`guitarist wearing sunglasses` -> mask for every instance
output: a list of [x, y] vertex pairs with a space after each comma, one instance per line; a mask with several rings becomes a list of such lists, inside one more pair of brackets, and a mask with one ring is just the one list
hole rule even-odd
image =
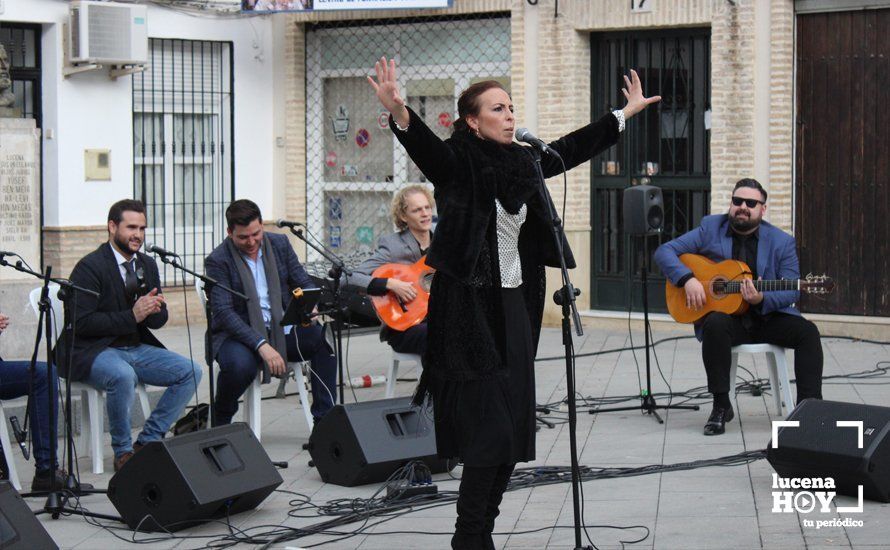
[[708, 389], [713, 395], [713, 408], [704, 429], [704, 435], [719, 435], [725, 433], [725, 424], [735, 417], [729, 396], [734, 381], [729, 379], [731, 363], [731, 347], [751, 343], [767, 343], [794, 349], [797, 402], [810, 398], [822, 399], [821, 386], [823, 358], [819, 331], [813, 323], [803, 318], [793, 304], [799, 299], [799, 290], [762, 291], [757, 289], [752, 281], [761, 279], [782, 280], [798, 280], [800, 276], [795, 240], [792, 236], [763, 220], [767, 207], [767, 193], [757, 180], [747, 178], [736, 182], [727, 214], [705, 216], [699, 227], [659, 247], [654, 257], [669, 281], [686, 292], [686, 308], [699, 311], [706, 303], [706, 287], [680, 259], [682, 254], [698, 254], [716, 262], [732, 259], [740, 261], [749, 266], [751, 278], [741, 279], [740, 291], [743, 299], [750, 307], [739, 316], [713, 310], [695, 323], [695, 335], [702, 343], [702, 354], [708, 381]]

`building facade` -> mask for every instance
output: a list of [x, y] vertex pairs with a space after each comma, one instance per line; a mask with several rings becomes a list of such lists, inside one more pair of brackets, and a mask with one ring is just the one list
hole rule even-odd
[[[221, 211], [232, 196], [251, 196], [272, 219], [285, 213], [276, 209], [273, 183], [282, 149], [276, 146], [273, 128], [276, 117], [276, 81], [272, 18], [210, 17], [149, 5], [143, 22], [149, 38], [147, 71], [113, 77], [109, 65], [77, 73], [67, 54], [68, 3], [51, 0], [14, 0], [4, 2], [0, 19], [0, 38], [9, 59], [15, 105], [0, 120], [22, 119], [30, 122], [36, 148], [26, 177], [34, 196], [13, 197], [5, 186], [0, 201], [4, 223], [0, 223], [0, 249], [22, 253], [35, 270], [52, 265], [54, 276], [68, 276], [77, 260], [107, 239], [106, 216], [111, 203], [123, 198], [143, 198], [148, 206], [148, 242], [183, 252], [184, 264], [201, 268], [203, 255], [225, 237]], [[1, 341], [3, 357], [26, 356], [37, 322], [28, 302], [28, 294], [37, 281], [4, 267], [0, 273], [0, 310], [12, 317], [13, 322]], [[171, 292], [167, 296], [176, 311], [183, 311], [183, 295], [189, 298], [194, 321], [204, 322], [196, 292]], [[18, 212], [29, 231], [27, 242], [14, 233], [10, 211]], [[4, 157], [3, 185], [23, 177], [7, 167], [11, 161]], [[167, 287], [182, 286], [180, 275], [167, 268], [164, 274]], [[10, 134], [0, 136], [1, 143], [13, 139]]]
[[[63, 76], [66, 4], [49, 0], [12, 0], [0, 16], [0, 31], [35, 32], [33, 65], [12, 74], [39, 84], [39, 97], [28, 104], [41, 132], [40, 262], [67, 274], [76, 260], [103, 240], [105, 211], [115, 199], [136, 196], [150, 203], [150, 240], [182, 252], [194, 266], [222, 235], [221, 209], [231, 197], [255, 199], [269, 219], [283, 217], [306, 222], [312, 236], [347, 258], [361, 258], [387, 230], [387, 202], [395, 188], [425, 180], [396, 143], [364, 78], [381, 55], [397, 58], [407, 100], [443, 138], [449, 134], [459, 91], [479, 79], [498, 79], [511, 92], [519, 125], [548, 141], [623, 105], [620, 75], [636, 67], [649, 94], [662, 94], [664, 102], [632, 121], [619, 146], [569, 173], [565, 194], [561, 178], [547, 182], [558, 207], [565, 201], [565, 227], [579, 265], [573, 274], [581, 308], [620, 317], [640, 307], [639, 269], [656, 245], [695, 226], [703, 215], [725, 211], [734, 183], [742, 177], [756, 177], [769, 191], [768, 221], [797, 236], [803, 273], [831, 273], [838, 281], [840, 291], [824, 299], [803, 298], [801, 306], [832, 329], [887, 336], [890, 313], [883, 248], [890, 239], [881, 147], [886, 148], [888, 128], [879, 104], [890, 52], [878, 29], [887, 29], [890, 2], [858, 0], [658, 0], [635, 2], [604, 0], [455, 0], [448, 9], [407, 11], [301, 12], [252, 17], [196, 17], [149, 5], [150, 69], [111, 81], [106, 71]], [[665, 200], [665, 235], [632, 242], [622, 231], [621, 191], [642, 182], [662, 187]], [[111, 151], [111, 179], [97, 182], [85, 177], [87, 150]], [[34, 282], [0, 279], [0, 305], [20, 300]], [[654, 273], [649, 293], [656, 310], [662, 302], [662, 280]], [[171, 286], [182, 282], [169, 272]]]

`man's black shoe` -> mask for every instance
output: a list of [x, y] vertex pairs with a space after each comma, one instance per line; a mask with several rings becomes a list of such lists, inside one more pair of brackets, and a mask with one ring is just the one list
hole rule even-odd
[[725, 408], [714, 406], [707, 422], [704, 427], [703, 435], [719, 435], [725, 433], [725, 424], [734, 418], [734, 412], [732, 406]]
[[[49, 492], [52, 488], [52, 477], [49, 471], [37, 471], [32, 481], [31, 488], [31, 492]], [[66, 487], [68, 475], [66, 471], [58, 468], [55, 472], [55, 489], [59, 491], [65, 491]], [[94, 487], [90, 484], [84, 483], [80, 483], [79, 490], [92, 490]]]

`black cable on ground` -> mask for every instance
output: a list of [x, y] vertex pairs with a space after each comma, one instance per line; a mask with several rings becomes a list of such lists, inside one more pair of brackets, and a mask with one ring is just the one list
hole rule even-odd
[[[704, 404], [711, 401], [711, 395], [706, 386], [702, 386], [679, 392], [670, 391], [670, 385], [668, 392], [653, 393], [653, 398], [683, 399], [675, 404]], [[869, 380], [886, 375], [890, 369], [890, 360], [877, 362], [874, 368], [847, 374], [827, 375], [822, 378], [824, 384], [838, 384], [832, 380]], [[736, 384], [736, 394], [748, 393], [757, 395], [769, 392], [772, 388], [768, 379], [755, 377], [751, 370], [742, 365], [738, 365], [738, 369], [747, 374], [747, 377], [741, 376], [742, 382]], [[586, 407], [595, 408], [640, 400], [640, 395], [624, 395], [622, 396], [584, 397], [578, 399], [578, 408]], [[838, 339], [884, 346], [890, 343], [886, 342], [842, 336], [825, 335], [822, 339]], [[545, 408], [558, 415], [567, 414], [559, 409], [567, 401], [565, 399], [555, 402], [538, 404], [538, 408]], [[597, 354], [614, 353], [642, 348], [639, 345], [625, 348], [618, 348], [592, 353]], [[861, 382], [851, 382], [861, 385], [890, 385], [890, 381], [884, 382]], [[673, 337], [657, 341], [653, 345], [680, 339], [688, 337]], [[656, 353], [656, 366], [661, 373]], [[539, 359], [544, 360], [558, 359], [552, 357]], [[789, 381], [796, 382], [796, 378]]]
[[[457, 498], [457, 491], [440, 491], [435, 494], [401, 498], [408, 484], [429, 475], [422, 463], [412, 462], [396, 472], [368, 499], [336, 499], [320, 505], [313, 504], [309, 496], [282, 490], [277, 491], [293, 495], [288, 516], [296, 518], [328, 516], [333, 519], [298, 528], [275, 525], [262, 525], [241, 529], [234, 528], [229, 518], [212, 521], [227, 528], [227, 534], [199, 535], [183, 535], [171, 533], [151, 534], [137, 540], [137, 531], [100, 522], [85, 515], [85, 521], [108, 531], [121, 540], [132, 543], [147, 544], [176, 539], [186, 540], [205, 539], [207, 548], [226, 548], [239, 544], [262, 545], [265, 549], [275, 544], [316, 535], [327, 535], [335, 538], [310, 545], [305, 548], [330, 544], [360, 535], [385, 535], [407, 533], [403, 531], [368, 531], [376, 526], [414, 511], [453, 504]], [[597, 467], [581, 466], [581, 481], [637, 476], [709, 467], [726, 467], [743, 465], [765, 458], [765, 449], [716, 458], [673, 464], [658, 464], [636, 467]], [[569, 466], [523, 467], [514, 471], [507, 492], [547, 485], [571, 482], [571, 470]], [[875, 368], [848, 374], [825, 376], [826, 380], [848, 379], [853, 380], [867, 380], [883, 376], [890, 370], [890, 361], [879, 361]], [[654, 397], [680, 397], [686, 402], [709, 399], [707, 388], [703, 386], [680, 392], [653, 394]], [[768, 380], [755, 378], [749, 370], [739, 366], [750, 378], [736, 385], [736, 392], [770, 389]], [[646, 535], [631, 541], [619, 541], [622, 546], [647, 540], [650, 533], [648, 527], [640, 525], [629, 526], [585, 525], [585, 531], [592, 528], [629, 530], [642, 529]], [[639, 399], [639, 395], [597, 398], [582, 398], [585, 407]], [[574, 527], [557, 525], [533, 530], [497, 532], [501, 535], [516, 535]], [[879, 345], [890, 345], [886, 342], [847, 337], [823, 336]], [[631, 347], [574, 355], [579, 357], [626, 351]], [[543, 405], [550, 413], [563, 414], [557, 410], [562, 401]], [[409, 533], [450, 536], [451, 532], [412, 531]], [[659, 340], [651, 345], [688, 338], [684, 336]], [[360, 525], [350, 531], [337, 529], [359, 521]], [[73, 495], [74, 509], [87, 512]], [[129, 537], [120, 536], [118, 532], [130, 533]], [[540, 358], [540, 361], [564, 358]]]
[[[225, 527], [227, 534], [189, 535], [169, 532], [159, 533], [143, 533], [118, 525], [105, 523], [84, 515], [85, 522], [103, 529], [122, 541], [139, 544], [149, 544], [172, 540], [206, 540], [206, 548], [226, 548], [239, 544], [261, 545], [264, 549], [276, 544], [316, 535], [325, 535], [333, 538], [303, 547], [309, 548], [338, 542], [360, 535], [378, 535], [399, 534], [403, 531], [369, 531], [374, 527], [417, 510], [421, 510], [454, 504], [459, 494], [455, 491], [440, 491], [436, 494], [422, 495], [404, 498], [405, 491], [413, 483], [432, 482], [430, 471], [422, 462], [413, 461], [397, 471], [369, 498], [335, 499], [320, 505], [313, 504], [309, 496], [284, 490], [278, 492], [293, 495], [288, 516], [293, 518], [330, 517], [325, 521], [297, 528], [278, 525], [259, 525], [242, 529], [234, 527], [229, 518], [210, 521]], [[722, 457], [675, 464], [658, 464], [636, 467], [580, 467], [582, 481], [628, 477], [717, 466], [727, 467], [747, 464], [765, 458], [765, 450], [758, 450]], [[514, 471], [507, 492], [571, 481], [571, 470], [569, 466], [522, 467]], [[642, 542], [650, 536], [649, 527], [641, 526], [585, 525], [585, 529], [643, 530], [644, 534], [637, 539], [619, 541], [622, 545]], [[574, 528], [570, 526], [555, 526], [532, 530], [498, 531], [499, 535], [519, 535], [554, 529]], [[412, 534], [450, 536], [452, 532], [411, 531]], [[71, 496], [75, 511], [87, 512], [76, 496]], [[359, 522], [357, 527], [345, 531], [339, 528]]]

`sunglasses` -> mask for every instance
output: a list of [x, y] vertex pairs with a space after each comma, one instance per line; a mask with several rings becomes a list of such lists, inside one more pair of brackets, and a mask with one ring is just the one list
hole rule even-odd
[[737, 207], [741, 206], [743, 203], [749, 208], [755, 208], [759, 204], [765, 204], [765, 202], [760, 200], [752, 199], [747, 199], [740, 197], [733, 196], [731, 200], [733, 205]]

